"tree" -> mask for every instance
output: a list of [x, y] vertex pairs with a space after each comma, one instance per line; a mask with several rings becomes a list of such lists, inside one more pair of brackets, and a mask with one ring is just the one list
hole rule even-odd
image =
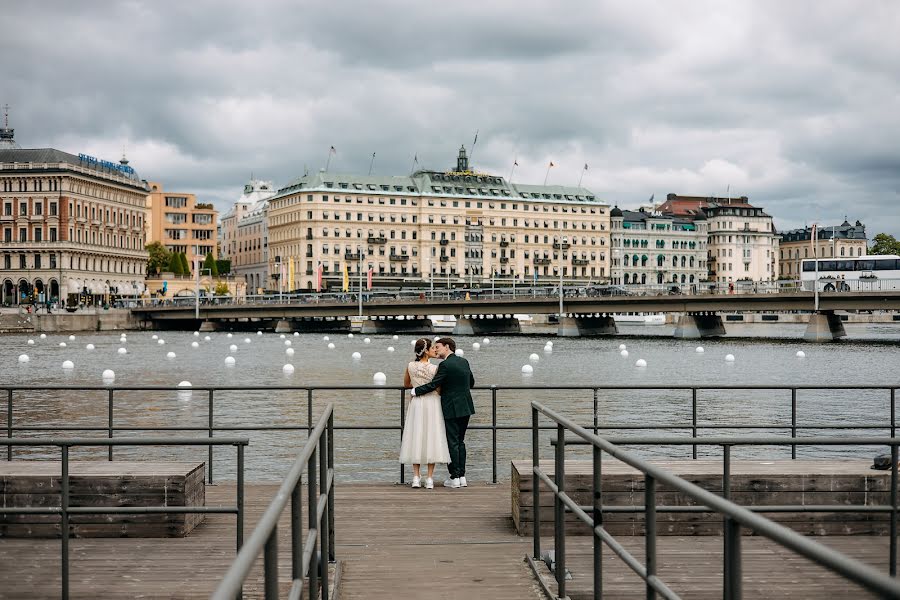
[[220, 275], [230, 274], [231, 270], [231, 259], [218, 259], [216, 261], [217, 271]]
[[157, 275], [168, 267], [172, 253], [161, 243], [157, 241], [146, 245], [145, 248], [149, 254], [147, 266], [147, 275]]
[[873, 244], [869, 249], [868, 253], [878, 255], [895, 255], [900, 254], [900, 242], [894, 236], [884, 233], [878, 233], [873, 240]]
[[182, 272], [183, 275], [190, 275], [192, 272], [191, 266], [186, 257], [186, 253], [180, 253], [179, 256], [181, 262]]
[[216, 261], [213, 257], [211, 253], [208, 253], [205, 258], [203, 265], [203, 269], [209, 269], [210, 275], [214, 277], [217, 277], [219, 273], [218, 272]]
[[167, 270], [173, 273], [173, 275], [183, 275], [184, 273], [180, 255], [177, 253], [170, 253], [169, 261]]
[[229, 288], [226, 282], [221, 281], [216, 284], [214, 291], [215, 296], [223, 296], [229, 294]]

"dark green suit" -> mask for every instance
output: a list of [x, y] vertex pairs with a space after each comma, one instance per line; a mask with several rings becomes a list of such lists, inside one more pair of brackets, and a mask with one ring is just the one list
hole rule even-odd
[[475, 383], [474, 376], [467, 361], [463, 358], [451, 354], [439, 364], [436, 374], [431, 382], [415, 388], [415, 395], [420, 396], [441, 388], [441, 403], [446, 429], [450, 458], [448, 468], [451, 478], [465, 477], [466, 451], [464, 439], [470, 416], [475, 413], [474, 404], [470, 390]]

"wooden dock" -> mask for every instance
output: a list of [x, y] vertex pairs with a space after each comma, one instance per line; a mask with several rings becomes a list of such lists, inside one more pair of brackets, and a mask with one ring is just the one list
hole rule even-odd
[[[338, 484], [336, 491], [336, 554], [342, 562], [341, 598], [460, 598], [535, 599], [544, 597], [523, 558], [531, 551], [531, 538], [517, 536], [512, 525], [509, 482], [498, 485], [474, 484], [464, 490], [437, 489], [430, 491], [389, 484]], [[71, 576], [73, 598], [207, 598], [234, 557], [234, 516], [211, 515], [186, 538], [123, 539], [72, 539]], [[787, 598], [865, 598], [857, 587], [764, 540], [755, 537], [743, 539], [745, 597]], [[56, 540], [0, 539], [0, 598], [59, 598], [60, 541]], [[721, 598], [721, 537], [667, 537], [659, 539], [659, 573], [676, 591], [692, 598]], [[843, 536], [816, 539], [886, 571], [888, 540], [885, 536]], [[573, 575], [569, 590], [573, 598], [588, 596], [591, 584], [590, 537], [569, 539], [569, 566]], [[608, 552], [604, 553], [607, 598], [643, 598], [643, 583]], [[246, 537], [274, 494], [276, 485], [249, 485], [246, 490]], [[289, 531], [287, 517], [279, 529], [279, 558], [284, 594], [289, 587]], [[207, 487], [207, 505], [233, 505], [235, 486], [225, 484]], [[247, 598], [260, 597], [261, 571], [259, 565], [245, 589]], [[621, 542], [641, 557], [643, 537], [622, 537]], [[543, 538], [546, 547], [552, 546], [552, 538]]]

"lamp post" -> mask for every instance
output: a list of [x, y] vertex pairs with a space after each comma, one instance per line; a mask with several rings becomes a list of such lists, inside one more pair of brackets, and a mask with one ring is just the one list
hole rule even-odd
[[278, 286], [279, 296], [279, 303], [282, 299], [282, 293], [281, 270], [281, 265], [280, 256], [276, 256], [274, 265], [275, 271], [272, 276], [276, 281]]
[[561, 236], [559, 246], [559, 255], [560, 259], [559, 266], [559, 318], [562, 318], [564, 309], [563, 300], [563, 249], [566, 242], [567, 238]]
[[357, 247], [359, 266], [358, 268], [359, 282], [358, 315], [361, 319], [362, 316], [363, 300], [363, 274], [362, 276], [363, 261], [365, 256], [360, 246]]
[[207, 272], [211, 275], [211, 269], [205, 268], [200, 268], [200, 264], [199, 259], [197, 262], [195, 286], [195, 319], [199, 320], [199, 300], [200, 296], [199, 289], [200, 279], [203, 271]]
[[495, 297], [495, 278], [496, 272], [495, 268], [493, 264], [491, 264], [491, 298], [494, 299]]
[[426, 261], [429, 266], [429, 283], [430, 291], [429, 296], [431, 300], [433, 300], [434, 288], [433, 276], [434, 272], [434, 267], [430, 258], [426, 258]]

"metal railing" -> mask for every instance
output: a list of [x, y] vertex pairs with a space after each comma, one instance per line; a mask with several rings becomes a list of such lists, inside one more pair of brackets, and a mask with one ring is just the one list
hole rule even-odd
[[[215, 600], [231, 600], [240, 596], [241, 589], [259, 555], [263, 554], [264, 596], [267, 600], [279, 597], [278, 566], [278, 522], [289, 501], [291, 505], [291, 568], [292, 586], [288, 597], [300, 599], [304, 591], [304, 578], [308, 578], [307, 597], [329, 599], [329, 563], [335, 562], [334, 523], [334, 465], [333, 404], [328, 404], [292, 465], [278, 491], [245, 544], [241, 549], [212, 596]], [[307, 491], [308, 530], [304, 542], [302, 520], [302, 476], [304, 469], [308, 472]], [[321, 561], [316, 548], [321, 542]]]
[[[554, 574], [559, 598], [566, 598], [566, 538], [565, 513], [571, 512], [591, 529], [593, 541], [593, 598], [602, 598], [603, 567], [602, 550], [604, 543], [635, 573], [644, 581], [646, 597], [653, 600], [658, 595], [668, 599], [681, 598], [657, 574], [656, 545], [657, 540], [656, 517], [658, 512], [716, 512], [723, 516], [723, 598], [734, 600], [742, 598], [741, 527], [746, 528], [883, 597], [900, 598], [900, 583], [895, 579], [897, 551], [896, 543], [898, 506], [897, 481], [898, 438], [751, 438], [729, 437], [696, 439], [646, 438], [603, 438], [537, 402], [532, 402], [533, 555], [526, 558], [548, 594], [552, 595], [535, 562], [541, 560], [540, 489], [542, 484], [552, 491], [554, 499]], [[806, 443], [828, 445], [890, 445], [892, 460], [890, 506], [849, 507], [845, 506], [773, 506], [742, 507], [730, 501], [730, 448], [739, 445], [781, 445]], [[890, 513], [891, 543], [890, 576], [801, 535], [758, 514], [762, 512], [805, 511], [812, 512], [845, 511]], [[644, 518], [645, 558], [644, 565], [608, 532], [603, 525], [603, 515], [614, 507], [603, 506], [602, 457], [604, 453], [638, 470], [644, 477], [644, 506], [620, 507], [614, 512], [642, 512]], [[723, 447], [723, 496], [716, 495], [620, 448], [618, 444], [709, 444]], [[592, 506], [580, 506], [567, 494], [565, 478], [565, 447], [574, 444], [592, 446]], [[550, 418], [556, 431], [554, 445], [554, 471], [552, 479], [540, 468], [540, 415]], [[656, 487], [658, 483], [683, 494], [699, 505], [695, 506], [658, 506], [656, 499]], [[566, 439], [566, 431], [575, 434], [576, 439]]]
[[[108, 514], [112, 515], [153, 514], [234, 514], [236, 518], [236, 549], [240, 550], [243, 543], [244, 499], [244, 451], [249, 442], [248, 438], [218, 438], [212, 441], [201, 438], [124, 438], [113, 439], [93, 438], [38, 438], [32, 439], [13, 438], [3, 441], [8, 446], [57, 446], [61, 449], [60, 507], [0, 507], [0, 515], [52, 515], [57, 514], [61, 516], [61, 597], [66, 600], [70, 597], [69, 535], [69, 519], [72, 514], [87, 515]], [[152, 446], [195, 446], [208, 444], [223, 446], [235, 446], [237, 450], [237, 469], [236, 506], [133, 506], [111, 507], [75, 507], [70, 505], [69, 449], [73, 447], [98, 446]]]
[[[472, 391], [490, 393], [490, 422], [486, 424], [471, 423], [469, 431], [491, 432], [491, 482], [498, 483], [498, 431], [529, 431], [533, 425], [526, 423], [498, 424], [498, 395], [505, 393], [528, 392], [582, 392], [591, 394], [592, 422], [585, 426], [597, 434], [602, 431], [660, 431], [683, 430], [697, 439], [703, 431], [728, 430], [784, 431], [796, 439], [799, 432], [852, 430], [889, 432], [890, 437], [896, 436], [896, 392], [900, 386], [884, 385], [746, 385], [726, 386], [704, 385], [600, 385], [538, 386], [521, 385], [493, 386], [475, 386]], [[103, 432], [112, 440], [118, 432], [205, 432], [211, 441], [217, 433], [254, 432], [310, 432], [313, 428], [313, 406], [316, 392], [390, 391], [398, 393], [398, 422], [366, 425], [335, 425], [334, 430], [378, 430], [402, 433], [406, 418], [407, 391], [404, 387], [365, 385], [312, 386], [197, 386], [190, 389], [194, 396], [205, 394], [207, 406], [206, 426], [122, 426], [116, 424], [116, 395], [128, 392], [163, 392], [184, 393], [186, 389], [168, 386], [0, 386], [0, 394], [5, 394], [7, 399], [5, 430], [8, 439], [18, 433], [35, 432]], [[103, 425], [15, 425], [15, 392], [34, 392], [38, 391], [77, 391], [100, 392], [106, 395], [107, 416]], [[274, 425], [241, 424], [237, 425], [216, 425], [216, 392], [255, 392], [298, 392], [306, 396], [306, 422]], [[883, 391], [888, 404], [889, 418], [879, 422], [858, 424], [818, 422], [801, 423], [797, 400], [801, 391], [842, 391]], [[790, 403], [790, 421], [761, 423], [702, 423], [698, 395], [702, 392], [732, 393], [736, 391], [782, 392]], [[616, 392], [643, 393], [649, 391], [668, 391], [689, 394], [691, 420], [657, 424], [614, 424], [604, 420], [601, 408], [602, 394]], [[214, 483], [213, 443], [208, 443], [207, 482]], [[692, 443], [692, 458], [697, 458], [700, 442]], [[791, 442], [791, 459], [796, 458], [797, 442]], [[405, 482], [405, 470], [402, 464], [399, 471], [401, 484]], [[7, 444], [7, 461], [13, 458], [12, 446]], [[107, 460], [113, 460], [113, 449], [110, 445]], [[484, 410], [476, 401], [476, 411]], [[0, 446], [6, 444], [0, 437]], [[541, 429], [554, 429], [551, 425]]]

